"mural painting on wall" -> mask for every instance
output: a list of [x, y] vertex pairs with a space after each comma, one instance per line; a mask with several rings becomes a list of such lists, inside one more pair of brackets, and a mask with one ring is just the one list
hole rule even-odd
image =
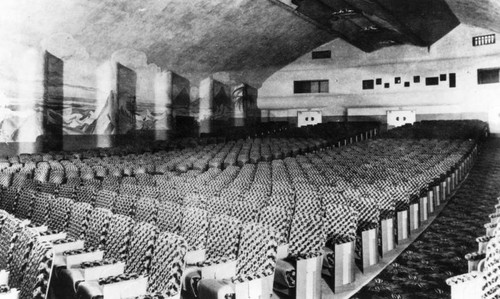
[[221, 121], [226, 121], [230, 119], [233, 115], [231, 95], [230, 88], [226, 85], [215, 80], [213, 82], [213, 88], [212, 111], [212, 120]]
[[137, 77], [134, 71], [118, 63], [117, 72], [117, 101], [118, 107], [117, 114], [117, 127], [116, 134], [127, 134], [134, 130], [136, 126], [136, 85]]
[[96, 107], [95, 99], [69, 98], [65, 98], [63, 109], [67, 110], [63, 115], [63, 133], [69, 135], [100, 134], [107, 134], [105, 135], [115, 134], [117, 125], [116, 120], [115, 110], [117, 105], [117, 101], [115, 92], [111, 91], [102, 107]]
[[0, 107], [0, 142], [6, 143], [13, 142], [34, 142], [37, 136], [43, 135], [43, 131], [41, 126], [43, 119], [43, 102], [41, 98], [37, 100], [34, 106], [27, 109], [22, 103], [18, 103], [14, 100], [10, 101], [9, 93], [0, 93], [0, 99], [3, 103]]
[[190, 81], [176, 74], [172, 73], [172, 78], [171, 85], [172, 83], [171, 89], [172, 87], [171, 96], [171, 105], [172, 115], [175, 119], [176, 116], [188, 117], [191, 115], [190, 88]]
[[158, 114], [154, 110], [154, 104], [149, 103], [137, 102], [136, 121], [136, 130], [154, 130], [157, 122], [163, 118], [165, 113]]
[[241, 118], [245, 119], [245, 123], [250, 124], [254, 123], [260, 115], [260, 111], [257, 106], [257, 89], [247, 85], [248, 84], [242, 84], [235, 86], [231, 95], [235, 113], [235, 118]]
[[43, 108], [44, 106], [43, 117], [43, 130], [46, 135], [57, 136], [62, 136], [62, 125], [63, 121], [62, 116], [62, 112], [64, 96], [63, 87], [63, 82], [64, 64], [62, 60], [47, 52], [45, 52], [44, 59], [44, 84], [43, 82], [44, 95]]

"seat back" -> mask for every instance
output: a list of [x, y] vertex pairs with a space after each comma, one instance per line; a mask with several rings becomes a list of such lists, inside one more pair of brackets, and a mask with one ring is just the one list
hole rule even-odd
[[13, 245], [17, 239], [19, 234], [21, 230], [21, 221], [13, 216], [7, 214], [3, 222], [2, 228], [0, 231], [0, 269], [6, 269], [9, 263], [10, 259], [10, 251]]
[[75, 196], [75, 201], [78, 202], [87, 203], [93, 205], [94, 205], [97, 192], [96, 188], [92, 186], [81, 186], [81, 187], [77, 189]]
[[61, 170], [51, 170], [49, 178], [49, 182], [58, 185], [62, 184], [64, 180], [64, 172], [61, 168]]
[[205, 248], [208, 229], [208, 215], [207, 211], [197, 208], [182, 208], [182, 221], [180, 233], [181, 236], [184, 237], [188, 244], [190, 250], [197, 250]]
[[27, 228], [20, 228], [17, 233], [17, 237], [13, 238], [14, 242], [11, 250], [9, 254], [9, 258], [7, 268], [9, 271], [9, 286], [12, 288], [19, 288], [25, 271], [25, 266], [27, 262], [32, 250], [36, 240], [36, 235], [37, 235], [35, 231]]
[[165, 187], [159, 187], [160, 191], [159, 197], [158, 197], [160, 201], [169, 201], [181, 204], [182, 203], [182, 199], [180, 193], [176, 190], [171, 188]]
[[289, 256], [294, 257], [310, 253], [315, 253], [320, 252], [325, 244], [326, 238], [322, 216], [298, 212], [294, 214], [290, 231], [289, 246]]
[[83, 239], [85, 236], [85, 232], [88, 227], [88, 218], [90, 213], [92, 209], [91, 205], [88, 203], [77, 202], [72, 205], [69, 219], [67, 229], [67, 233], [69, 237], [76, 239]]
[[311, 190], [306, 189], [304, 190], [296, 190], [296, 205], [295, 210], [296, 212], [312, 214], [313, 215], [323, 215], [324, 212], [320, 196], [316, 192]]
[[[153, 198], [154, 199], [158, 198], [160, 192], [158, 188], [154, 186], [151, 186], [147, 185], [145, 186], [141, 186], [140, 190], [140, 196], [145, 197]], [[153, 183], [155, 182], [153, 181], [152, 181]]]
[[15, 173], [13, 177], [12, 187], [17, 188], [21, 188], [24, 184], [27, 179], [28, 181], [28, 175], [24, 173]]
[[11, 184], [12, 178], [12, 174], [10, 173], [3, 172], [1, 173], [0, 174], [0, 187], [3, 188], [8, 188]]
[[206, 259], [221, 258], [226, 258], [235, 259], [237, 252], [239, 239], [241, 223], [239, 219], [225, 215], [212, 215], [210, 219], [208, 233], [206, 248]]
[[325, 202], [325, 229], [328, 242], [334, 244], [340, 244], [356, 240], [356, 233], [359, 215], [359, 212], [349, 206], [332, 202]]
[[51, 279], [50, 278], [52, 272], [53, 262], [53, 255], [52, 245], [48, 242], [36, 242], [32, 250], [26, 265], [26, 270], [24, 273], [24, 277], [20, 289], [20, 294], [19, 298], [26, 298], [41, 299], [48, 298], [49, 284]]
[[377, 200], [373, 198], [363, 197], [359, 197], [351, 201], [351, 206], [359, 212], [358, 229], [358, 233], [365, 230], [373, 227], [374, 225], [378, 225], [380, 221], [380, 206]]
[[140, 223], [136, 223], [132, 231], [129, 250], [126, 262], [126, 266], [125, 273], [128, 274], [132, 273], [143, 274], [148, 274], [151, 266], [152, 255], [154, 251], [154, 246], [158, 232], [158, 228], [151, 224], [142, 222]]
[[295, 199], [293, 195], [273, 195], [269, 197], [269, 201], [268, 202], [269, 206], [281, 207], [289, 211], [293, 211], [295, 208]]
[[2, 209], [10, 213], [13, 213], [18, 200], [18, 188], [16, 187], [11, 187], [6, 189], [2, 192], [1, 209]]
[[85, 235], [84, 239], [86, 247], [93, 247], [97, 249], [103, 249], [106, 235], [108, 232], [108, 227], [110, 218], [112, 214], [110, 210], [102, 208], [96, 208], [91, 210], [88, 220], [88, 227], [85, 231]]
[[238, 200], [232, 203], [230, 215], [241, 220], [244, 223], [252, 222], [257, 220], [257, 208], [255, 202], [250, 201]]
[[40, 192], [36, 192], [34, 199], [33, 206], [31, 218], [31, 222], [35, 225], [44, 225], [48, 224], [49, 218], [50, 204], [54, 199], [54, 195], [46, 193]]
[[95, 207], [98, 208], [105, 208], [111, 210], [113, 210], [117, 194], [116, 192], [107, 189], [103, 189], [98, 191], [96, 196]]
[[33, 202], [36, 191], [28, 189], [21, 189], [19, 193], [19, 196], [16, 208], [15, 207], [14, 215], [19, 218], [22, 219], [29, 219], [31, 215]]
[[155, 224], [157, 223], [158, 215], [158, 202], [156, 199], [148, 197], [141, 197], [137, 203], [135, 217], [135, 221], [140, 222], [146, 222], [150, 223]]
[[500, 229], [495, 229], [495, 235], [488, 243], [486, 250], [486, 256], [485, 260], [483, 273], [484, 277], [484, 282], [482, 292], [482, 299], [488, 299], [499, 298], [500, 294], [500, 286], [499, 282], [500, 278]]
[[109, 223], [109, 227], [106, 242], [105, 258], [113, 258], [119, 260], [125, 261], [127, 257], [129, 243], [131, 238], [132, 231], [135, 223], [131, 217], [123, 215], [117, 214], [113, 214], [110, 218]]
[[73, 199], [75, 196], [75, 186], [66, 184], [59, 186], [58, 195], [59, 197], [63, 197]]
[[277, 241], [279, 245], [284, 244], [288, 242], [290, 229], [291, 225], [292, 215], [291, 211], [283, 207], [273, 206], [269, 206], [262, 209], [259, 214], [259, 223], [269, 226], [275, 229], [277, 233]]
[[38, 190], [42, 192], [48, 193], [55, 194], [58, 188], [58, 185], [55, 183], [49, 182], [45, 182], [47, 183], [42, 183], [38, 184]]
[[155, 244], [155, 250], [153, 255], [151, 271], [148, 280], [149, 283], [148, 292], [155, 294], [160, 294], [168, 298], [174, 297], [180, 293], [182, 277], [185, 265], [185, 257], [187, 250], [187, 243], [182, 237], [166, 232], [159, 233], [158, 239]]
[[225, 197], [221, 197], [217, 196], [218, 197], [213, 197], [208, 200], [207, 203], [207, 210], [210, 214], [215, 215], [219, 214], [220, 215], [228, 215], [230, 214], [231, 206], [230, 202]]
[[273, 273], [276, 265], [276, 253], [277, 247], [276, 236], [276, 232], [271, 228], [258, 223], [248, 223], [243, 226], [240, 237], [237, 261], [237, 275], [242, 276], [247, 275], [251, 275], [256, 273], [269, 275]]
[[136, 195], [124, 194], [119, 193], [116, 198], [115, 200], [114, 213], [130, 216], [133, 216], [135, 211], [134, 211], [137, 199]]
[[167, 231], [173, 233], [179, 233], [181, 227], [182, 219], [182, 211], [181, 206], [179, 203], [171, 201], [160, 201], [158, 204], [158, 222], [157, 224], [161, 232], [162, 231]]
[[50, 201], [48, 228], [54, 230], [60, 231], [64, 231], [67, 229], [71, 214], [71, 209], [75, 202], [71, 199], [62, 197], [58, 197]]

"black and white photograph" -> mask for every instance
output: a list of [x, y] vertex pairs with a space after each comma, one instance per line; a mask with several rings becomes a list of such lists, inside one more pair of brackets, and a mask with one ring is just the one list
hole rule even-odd
[[500, 30], [500, 2], [493, 0], [0, 0], [0, 299], [500, 299], [500, 175], [500, 44], [495, 43]]

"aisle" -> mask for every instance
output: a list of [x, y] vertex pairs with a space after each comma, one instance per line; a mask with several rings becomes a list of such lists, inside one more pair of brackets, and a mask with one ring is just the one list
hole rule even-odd
[[441, 213], [433, 222], [399, 257], [376, 277], [351, 298], [395, 298], [450, 298], [450, 287], [444, 282], [449, 277], [467, 272], [467, 262], [463, 255], [478, 249], [475, 238], [485, 233], [484, 224], [489, 221], [488, 215], [494, 211], [494, 205], [498, 202], [496, 198], [500, 195], [500, 139], [496, 138], [488, 141], [483, 145], [480, 156], [465, 182], [461, 186]]

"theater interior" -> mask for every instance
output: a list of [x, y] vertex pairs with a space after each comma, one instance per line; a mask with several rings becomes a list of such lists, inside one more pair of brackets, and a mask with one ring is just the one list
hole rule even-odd
[[487, 299], [500, 298], [500, 128], [500, 45], [495, 42], [500, 30], [500, 3], [496, 0], [99, 0], [2, 0], [0, 4], [0, 299], [111, 299], [134, 298], [219, 299], [422, 298]]

